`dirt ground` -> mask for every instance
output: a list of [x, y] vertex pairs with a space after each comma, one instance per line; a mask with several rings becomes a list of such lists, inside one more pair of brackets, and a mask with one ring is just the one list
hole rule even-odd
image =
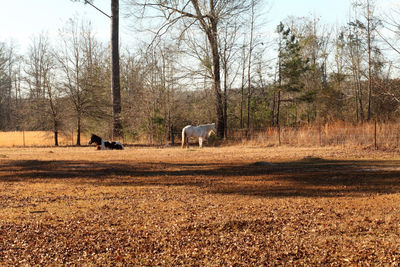
[[400, 266], [400, 155], [395, 152], [325, 147], [318, 148], [268, 147], [230, 146], [224, 147], [182, 149], [178, 147], [128, 147], [123, 151], [97, 151], [94, 147], [34, 148], [0, 148], [0, 265], [57, 265], [152, 266], [157, 265], [234, 266], [317, 265], [340, 266], [369, 265]]

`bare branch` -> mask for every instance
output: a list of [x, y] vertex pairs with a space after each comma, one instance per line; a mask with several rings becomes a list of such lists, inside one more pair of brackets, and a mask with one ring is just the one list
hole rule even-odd
[[390, 46], [393, 50], [399, 54], [400, 54], [400, 50], [399, 50], [392, 45], [377, 29], [375, 30], [380, 37], [381, 37], [384, 42]]

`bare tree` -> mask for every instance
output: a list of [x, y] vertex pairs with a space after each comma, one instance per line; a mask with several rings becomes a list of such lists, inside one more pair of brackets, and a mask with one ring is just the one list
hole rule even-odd
[[16, 52], [12, 43], [8, 44], [0, 42], [0, 129], [4, 129], [8, 130], [16, 127], [17, 123], [16, 118], [16, 111], [17, 113], [16, 105], [13, 105], [13, 100], [17, 95], [13, 94], [13, 90], [15, 86], [16, 76], [17, 75], [16, 70], [18, 65], [18, 61], [19, 57]]
[[82, 120], [84, 103], [86, 102], [86, 92], [85, 92], [82, 84], [81, 77], [83, 70], [83, 63], [85, 59], [82, 56], [82, 51], [80, 45], [81, 39], [79, 31], [75, 21], [70, 20], [68, 27], [63, 30], [61, 38], [62, 38], [62, 50], [58, 52], [58, 61], [64, 77], [63, 87], [72, 105], [75, 114], [76, 122], [77, 139], [76, 144], [81, 145], [80, 141]]
[[255, 29], [255, 6], [256, 2], [253, 0], [251, 2], [250, 20], [249, 47], [248, 55], [247, 76], [248, 83], [247, 98], [247, 131], [251, 130], [250, 129], [250, 115], [251, 97], [253, 92], [251, 71], [252, 67], [253, 52], [255, 47], [254, 33]]
[[364, 103], [364, 94], [362, 85], [361, 81], [362, 77], [362, 63], [363, 53], [362, 44], [360, 36], [360, 32], [356, 25], [349, 23], [349, 26], [347, 30], [346, 37], [347, 50], [349, 61], [349, 68], [350, 68], [353, 81], [355, 101], [356, 113], [356, 120], [359, 121], [364, 122], [365, 118]]
[[[230, 19], [234, 16], [238, 16], [250, 8], [249, 1], [215, 0], [206, 0], [200, 1], [196, 0], [184, 1], [175, 0], [171, 1], [162, 1], [154, 0], [142, 2], [129, 1], [131, 4], [141, 8], [140, 14], [150, 15], [154, 18], [156, 12], [163, 20], [159, 28], [156, 32], [158, 36], [165, 32], [179, 22], [183, 21], [186, 26], [184, 30], [195, 25], [200, 27], [200, 28], [206, 36], [210, 47], [212, 57], [211, 58], [213, 89], [215, 100], [215, 104], [217, 123], [217, 134], [221, 139], [224, 135], [225, 124], [224, 126], [223, 98], [221, 88], [221, 75], [220, 56], [218, 43], [219, 33], [219, 26], [221, 21]], [[145, 13], [149, 7], [151, 13]]]
[[246, 52], [246, 48], [245, 39], [243, 39], [243, 42], [241, 52], [241, 67], [242, 65], [241, 72], [241, 77], [240, 96], [241, 96], [240, 101], [240, 128], [243, 129], [244, 125], [243, 115], [244, 107], [244, 90], [246, 81], [245, 78], [245, 74], [247, 58], [248, 56]]
[[102, 55], [104, 50], [98, 43], [94, 37], [90, 25], [82, 23], [80, 27], [75, 20], [70, 20], [69, 24], [60, 32], [62, 41], [61, 50], [56, 53], [62, 76], [62, 81], [63, 87], [73, 107], [77, 133], [77, 145], [81, 145], [81, 136], [83, 120], [87, 118], [97, 119], [106, 117], [104, 109], [110, 104], [105, 100], [104, 85], [107, 80], [103, 80], [106, 73], [102, 65], [105, 65]]
[[224, 138], [227, 138], [228, 124], [228, 90], [231, 89], [239, 73], [240, 64], [233, 64], [234, 59], [238, 58], [237, 54], [240, 49], [236, 46], [239, 36], [239, 31], [241, 27], [241, 23], [237, 19], [233, 19], [232, 21], [228, 22], [224, 25], [220, 40], [220, 47], [221, 57], [223, 76], [223, 106], [224, 104], [223, 112], [225, 129], [224, 130]]
[[[368, 68], [367, 74], [368, 84], [368, 101], [367, 116], [367, 120], [371, 120], [371, 106], [373, 94], [373, 58], [375, 37], [376, 31], [380, 23], [380, 22], [375, 16], [375, 0], [365, 0], [363, 1], [356, 1], [355, 5], [360, 7], [362, 9], [364, 20], [364, 22], [358, 21], [359, 27], [363, 30], [365, 39], [368, 58], [367, 60]], [[376, 48], [375, 51], [376, 54]]]
[[[375, 35], [376, 35], [376, 31], [381, 23], [374, 15], [375, 9], [375, 2], [372, 0], [357, 0], [353, 1], [354, 12], [361, 11], [361, 16], [355, 16], [355, 20], [349, 23], [349, 24], [357, 34], [356, 36], [358, 40], [356, 40], [360, 48], [365, 51], [367, 57], [366, 66], [367, 64], [366, 74], [362, 75], [368, 80], [367, 87], [367, 120], [371, 120], [372, 108], [372, 103], [374, 91], [373, 88], [373, 74], [374, 70], [373, 69], [375, 64], [373, 59], [375, 55], [380, 54], [379, 50], [375, 44], [376, 40]], [[360, 64], [363, 62], [357, 62]], [[355, 40], [353, 37], [353, 41]]]
[[1, 111], [0, 118], [0, 129], [4, 129], [8, 123], [7, 124], [7, 119], [10, 115], [10, 110], [7, 110], [8, 94], [10, 86], [10, 80], [11, 78], [8, 73], [8, 65], [7, 49], [5, 44], [4, 43], [0, 43], [0, 113]]
[[120, 74], [119, 51], [119, 0], [111, 0], [111, 67], [112, 73], [111, 82], [113, 105], [113, 139], [116, 137], [122, 137], [123, 132], [121, 116], [121, 104], [120, 81]]
[[54, 135], [54, 142], [55, 146], [58, 146], [58, 134], [60, 129], [62, 112], [60, 104], [61, 100], [60, 92], [55, 80], [56, 74], [55, 69], [56, 65], [54, 52], [51, 48], [48, 37], [43, 33], [38, 36], [33, 38], [26, 62], [26, 81], [30, 89], [30, 99], [31, 107], [33, 112], [30, 115], [32, 122], [36, 122], [36, 125], [30, 125], [32, 127], [46, 130], [52, 128]]
[[375, 29], [375, 31], [379, 36], [395, 53], [400, 54], [400, 47], [399, 42], [400, 38], [400, 20], [398, 19], [400, 15], [400, 8], [392, 8], [388, 13], [384, 15], [382, 20], [383, 24], [382, 26], [384, 27], [391, 36], [384, 35], [379, 29]]
[[371, 120], [371, 110], [372, 90], [372, 46], [373, 38], [374, 32], [373, 34], [374, 29], [376, 26], [373, 21], [374, 11], [374, 6], [371, 2], [370, 0], [366, 0], [365, 5], [365, 13], [366, 25], [365, 29], [366, 33], [367, 48], [368, 58], [368, 103], [367, 120]]
[[[111, 0], [111, 16], [102, 10], [97, 7], [93, 4], [93, 0], [83, 0], [84, 4], [88, 4], [106, 16], [111, 19], [111, 41], [110, 45], [111, 51], [111, 84], [112, 108], [113, 119], [112, 122], [112, 138], [118, 138], [123, 136], [123, 130], [121, 113], [122, 109], [121, 97], [120, 78], [120, 68], [119, 37], [119, 0]], [[71, 0], [75, 2], [79, 2], [82, 0]]]
[[52, 121], [53, 125], [54, 141], [54, 145], [57, 146], [59, 145], [58, 138], [61, 127], [62, 107], [61, 105], [62, 99], [58, 92], [60, 92], [54, 82], [55, 78], [51, 73], [50, 75], [45, 78], [46, 79], [47, 99], [49, 107], [49, 113], [51, 116]]
[[[398, 64], [396, 64], [396, 57], [392, 57], [386, 63], [386, 68], [387, 74], [375, 85], [379, 90], [379, 97], [378, 101], [382, 102], [379, 112], [380, 117], [385, 116], [387, 117], [399, 109], [400, 99], [399, 80], [392, 77], [396, 77], [396, 69], [398, 69]], [[386, 30], [381, 32], [381, 29], [375, 29], [375, 31], [383, 42], [387, 45], [390, 51], [394, 52], [394, 55], [400, 55], [400, 46], [399, 42], [400, 38], [400, 22], [399, 18], [400, 12], [400, 7], [396, 6], [391, 8], [388, 12], [381, 17], [382, 21], [382, 27]]]

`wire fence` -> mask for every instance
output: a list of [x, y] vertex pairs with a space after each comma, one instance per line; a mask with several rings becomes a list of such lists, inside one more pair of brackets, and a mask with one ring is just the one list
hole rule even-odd
[[[24, 147], [47, 146], [54, 146], [54, 133], [50, 131], [10, 131], [6, 132], [0, 132], [0, 147]], [[69, 146], [76, 145], [76, 132], [71, 131], [70, 133], [59, 133], [58, 141], [60, 146]], [[90, 137], [84, 134], [81, 134], [81, 144], [88, 144]]]
[[[286, 145], [293, 146], [325, 146], [372, 147], [378, 149], [395, 149], [400, 148], [400, 123], [381, 123], [371, 122], [357, 125], [341, 123], [337, 123], [320, 125], [312, 125], [300, 127], [270, 127], [258, 129], [229, 129], [227, 132], [227, 141], [233, 143], [241, 143], [253, 145], [272, 146]], [[54, 146], [54, 136], [52, 132], [40, 131], [20, 131], [16, 132], [0, 132], [0, 147], [49, 146]], [[59, 146], [65, 146], [76, 145], [76, 133], [71, 131], [69, 134], [64, 133], [60, 133], [59, 138]], [[181, 132], [176, 129], [171, 128], [168, 139], [165, 143], [176, 145], [181, 143]], [[81, 138], [81, 144], [87, 144], [89, 140], [89, 136], [82, 133]], [[122, 142], [130, 144], [136, 142], [124, 137]]]
[[299, 127], [272, 127], [260, 129], [234, 129], [228, 131], [228, 137], [235, 142], [242, 142], [253, 143], [263, 145], [282, 145], [305, 146], [353, 146], [381, 148], [398, 148], [400, 143], [400, 124], [396, 123], [380, 123], [373, 122], [355, 125], [340, 123]]

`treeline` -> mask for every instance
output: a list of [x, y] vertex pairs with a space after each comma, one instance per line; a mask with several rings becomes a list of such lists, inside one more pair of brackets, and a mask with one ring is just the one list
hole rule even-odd
[[[400, 98], [400, 84], [397, 59], [400, 53], [396, 45], [397, 31], [389, 37], [389, 29], [398, 29], [400, 25], [393, 18], [400, 10], [390, 10], [387, 15], [378, 17], [375, 2], [368, 0], [352, 2], [352, 14], [347, 25], [323, 25], [318, 18], [287, 18], [275, 27], [274, 36], [267, 35], [264, 22], [269, 16], [260, 12], [263, 1], [250, 0], [246, 1], [229, 1], [229, 5], [218, 7], [218, 27], [214, 29], [219, 45], [213, 48], [206, 27], [201, 25], [201, 20], [184, 20], [179, 23], [168, 21], [172, 16], [170, 9], [160, 4], [156, 10], [165, 12], [157, 18], [153, 11], [151, 18], [158, 29], [150, 41], [144, 42], [135, 50], [122, 47], [120, 57], [123, 134], [130, 139], [156, 143], [166, 142], [172, 127], [178, 132], [184, 125], [217, 122], [222, 123], [225, 137], [230, 129], [257, 129], [272, 126], [295, 126], [333, 121], [342, 121], [356, 124], [376, 119], [383, 122], [398, 120]], [[80, 145], [80, 134], [93, 132], [106, 138], [111, 136], [112, 127], [109, 48], [96, 37], [89, 22], [75, 18], [70, 20], [60, 32], [58, 38], [51, 40], [45, 33], [34, 37], [26, 53], [20, 54], [11, 43], [0, 43], [0, 130], [46, 130], [55, 132], [55, 144], [59, 132], [77, 131], [77, 144]], [[149, 7], [133, 1], [125, 7], [132, 11]], [[143, 16], [131, 19], [146, 21], [145, 12], [134, 12]], [[235, 12], [239, 2], [243, 5]]]

